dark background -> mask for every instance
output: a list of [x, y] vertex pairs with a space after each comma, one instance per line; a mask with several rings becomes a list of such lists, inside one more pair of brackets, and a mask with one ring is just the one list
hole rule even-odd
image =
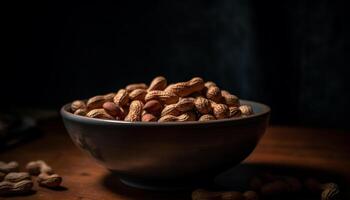
[[76, 99], [114, 91], [128, 83], [149, 81], [155, 76], [164, 74], [171, 82], [187, 80], [194, 76], [201, 76], [207, 80], [212, 80], [242, 98], [264, 102], [272, 107], [272, 123], [343, 128], [348, 120], [349, 84], [349, 59], [345, 60], [345, 46], [349, 46], [346, 38], [344, 1], [294, 1], [270, 2], [254, 0], [222, 0], [218, 1], [129, 1], [100, 3], [49, 1], [14, 2], [4, 9], [10, 12], [4, 19], [3, 30], [5, 34], [3, 38], [9, 46], [4, 48], [5, 52], [1, 69], [1, 110], [5, 111], [15, 108], [27, 107], [59, 109], [63, 104]]

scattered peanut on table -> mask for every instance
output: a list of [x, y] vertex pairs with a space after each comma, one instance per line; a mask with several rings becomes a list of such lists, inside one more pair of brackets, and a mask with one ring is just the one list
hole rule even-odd
[[[59, 187], [62, 181], [62, 177], [56, 174], [54, 174], [52, 168], [43, 161], [39, 160], [37, 161], [33, 161], [29, 162], [26, 166], [26, 172], [19, 172], [19, 166], [17, 162], [13, 161], [7, 163], [0, 161], [0, 196], [13, 195], [23, 194], [32, 191], [33, 183], [31, 175], [38, 176], [36, 180], [40, 186], [51, 188], [55, 188]], [[75, 105], [77, 110], [81, 108], [81, 104], [76, 102]]]
[[39, 161], [35, 161], [29, 162], [26, 166], [26, 170], [32, 175], [38, 175], [37, 180], [37, 181], [41, 187], [42, 186], [52, 188], [60, 186], [60, 185], [62, 181], [62, 177], [57, 174], [54, 174], [52, 168], [43, 161], [41, 160], [37, 160]]
[[188, 81], [169, 84], [166, 78], [162, 76], [158, 76], [153, 79], [149, 85], [142, 83], [131, 84], [115, 92], [109, 93], [105, 95], [98, 95], [91, 98], [86, 101], [78, 100], [72, 102], [70, 110], [73, 114], [93, 118], [113, 120], [121, 120], [133, 122], [139, 121], [146, 122], [175, 122], [198, 121], [207, 121], [220, 119], [245, 117], [254, 114], [251, 105], [241, 105], [238, 97], [225, 90], [221, 90], [218, 85], [211, 81], [205, 82], [201, 77], [195, 77]]

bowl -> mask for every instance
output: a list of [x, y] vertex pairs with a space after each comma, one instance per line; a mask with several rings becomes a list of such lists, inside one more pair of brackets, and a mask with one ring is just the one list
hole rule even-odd
[[217, 120], [202, 122], [132, 122], [98, 119], [91, 118], [75, 115], [69, 112], [70, 104], [64, 105], [60, 111], [66, 128], [75, 145], [118, 176], [122, 182], [130, 186], [149, 189], [158, 189], [181, 188], [204, 183], [211, 180], [218, 174], [235, 166], [245, 159], [254, 149], [267, 127], [271, 108], [263, 104], [251, 101], [241, 100], [241, 103], [251, 105], [255, 114], [246, 117]]

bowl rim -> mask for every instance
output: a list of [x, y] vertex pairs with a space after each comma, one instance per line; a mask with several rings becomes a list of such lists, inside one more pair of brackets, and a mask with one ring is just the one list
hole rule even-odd
[[139, 126], [175, 126], [194, 125], [217, 124], [228, 122], [237, 121], [243, 121], [247, 120], [261, 116], [270, 114], [271, 110], [269, 106], [258, 102], [247, 100], [239, 100], [243, 104], [254, 104], [255, 106], [259, 106], [262, 110], [261, 112], [250, 115], [245, 117], [235, 118], [231, 118], [215, 120], [205, 121], [200, 121], [178, 122], [140, 122], [142, 121], [137, 122], [133, 122], [117, 120], [110, 120], [104, 119], [90, 118], [83, 116], [75, 115], [67, 110], [70, 107], [71, 103], [68, 103], [61, 107], [60, 113], [63, 118], [67, 118], [71, 120], [90, 124], [109, 125], [121, 125], [126, 126], [124, 125]]

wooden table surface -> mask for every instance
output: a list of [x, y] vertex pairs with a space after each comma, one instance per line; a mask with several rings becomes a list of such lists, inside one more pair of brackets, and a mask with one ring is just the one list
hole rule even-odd
[[[28, 161], [40, 159], [47, 161], [64, 179], [63, 184], [64, 187], [57, 191], [39, 187], [35, 184], [33, 193], [29, 195], [9, 198], [15, 200], [19, 199], [32, 200], [102, 200], [128, 200], [135, 199], [139, 200], [152, 199], [179, 199], [183, 200], [190, 199], [190, 191], [179, 192], [164, 192], [146, 191], [127, 187], [118, 181], [118, 179], [81, 152], [73, 145], [61, 122], [57, 120], [40, 124], [40, 128], [44, 134], [40, 137], [17, 147], [0, 153], [0, 160], [5, 161], [9, 161], [14, 160], [18, 161], [22, 170]], [[285, 127], [273, 126], [268, 129], [266, 133], [255, 150], [244, 162], [250, 164], [279, 165], [303, 169], [323, 171], [337, 174], [344, 180], [341, 191], [346, 193], [350, 188], [350, 133], [339, 131], [292, 127]]]

